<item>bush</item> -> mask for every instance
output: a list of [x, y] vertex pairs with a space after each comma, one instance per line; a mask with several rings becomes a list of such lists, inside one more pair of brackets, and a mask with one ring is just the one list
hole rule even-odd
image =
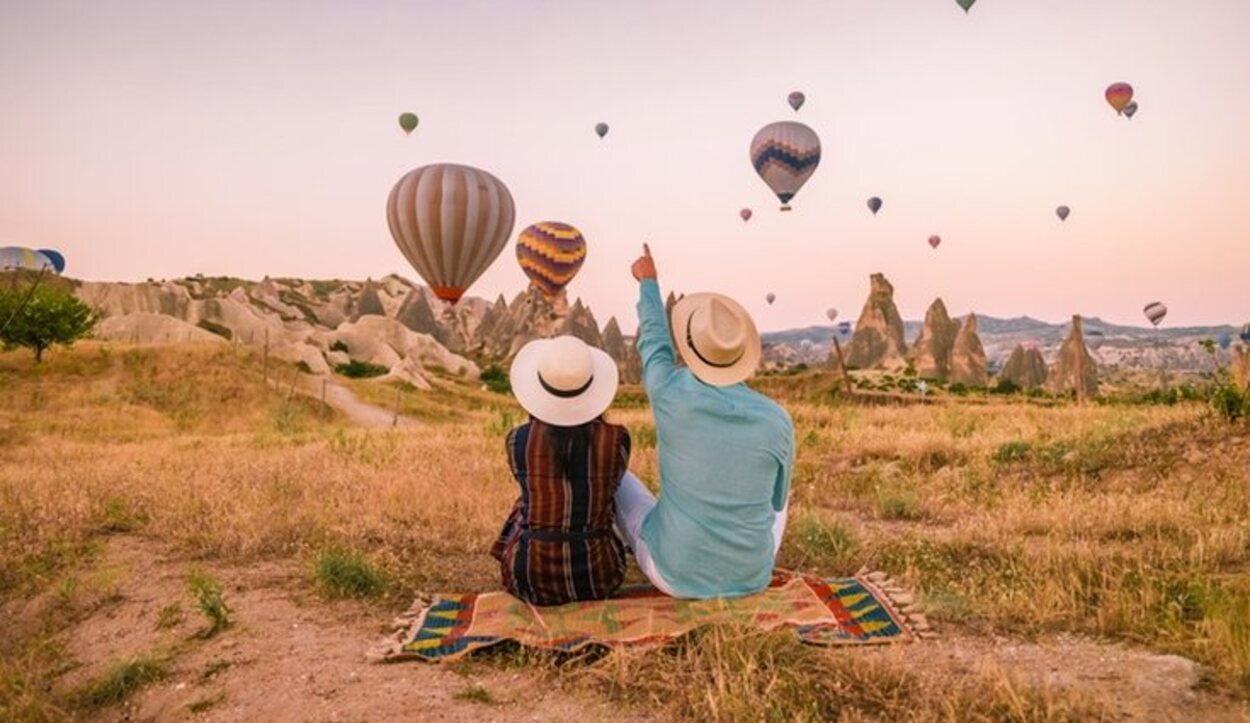
[[209, 320], [203, 319], [197, 323], [197, 326], [219, 336], [229, 340], [233, 339], [233, 334], [232, 330], [224, 326], [215, 323]]
[[992, 394], [1005, 395], [1012, 395], [1017, 394], [1022, 391], [1021, 387], [1012, 380], [1003, 378], [999, 380], [997, 384], [992, 389]]
[[83, 689], [81, 695], [82, 703], [93, 708], [101, 708], [122, 701], [146, 685], [164, 678], [167, 674], [167, 668], [164, 662], [152, 656], [145, 656], [118, 663], [103, 676]]
[[346, 353], [350, 353], [349, 349], [345, 343], [341, 340], [337, 340], [329, 347], [330, 351], [336, 351]]
[[354, 360], [352, 360], [345, 364], [340, 364], [335, 367], [335, 371], [344, 376], [351, 378], [372, 378], [384, 375], [390, 371], [385, 367], [380, 365]]
[[510, 381], [506, 372], [497, 364], [491, 364], [481, 372], [480, 379], [487, 389], [493, 392], [503, 394], [507, 394], [511, 393]]
[[99, 320], [99, 313], [84, 303], [67, 290], [46, 285], [38, 285], [37, 281], [31, 285], [0, 290], [0, 345], [5, 349], [24, 347], [34, 351], [36, 363], [42, 362], [43, 353], [52, 345], [70, 346], [76, 341], [89, 335]]

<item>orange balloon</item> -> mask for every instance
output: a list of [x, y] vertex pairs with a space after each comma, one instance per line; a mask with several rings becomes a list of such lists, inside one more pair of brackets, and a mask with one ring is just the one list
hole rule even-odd
[[1131, 85], [1121, 82], [1112, 84], [1106, 89], [1105, 96], [1109, 104], [1116, 110], [1118, 114], [1123, 114], [1124, 110], [1133, 99], [1134, 91]]

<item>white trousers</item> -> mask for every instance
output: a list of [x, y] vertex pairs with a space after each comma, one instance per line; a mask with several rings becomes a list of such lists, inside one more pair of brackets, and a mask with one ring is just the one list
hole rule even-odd
[[[658, 500], [650, 491], [632, 472], [626, 471], [615, 495], [617, 524], [626, 542], [632, 550], [641, 571], [658, 590], [672, 597], [678, 597], [657, 569], [645, 542], [641, 536], [643, 524], [647, 516], [656, 505]], [[776, 515], [773, 527], [773, 557], [775, 558], [780, 548], [787, 520], [789, 501]]]

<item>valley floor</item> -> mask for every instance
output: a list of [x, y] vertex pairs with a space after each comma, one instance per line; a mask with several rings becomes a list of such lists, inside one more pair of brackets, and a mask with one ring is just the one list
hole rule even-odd
[[[1080, 720], [1247, 720], [1250, 669], [1250, 433], [1209, 420], [1200, 407], [1035, 407], [1020, 403], [866, 408], [824, 401], [832, 382], [815, 376], [767, 381], [795, 417], [800, 453], [782, 565], [823, 574], [848, 574], [866, 565], [901, 578], [923, 599], [940, 639], [869, 651], [803, 647], [785, 634], [708, 630], [663, 651], [571, 660], [507, 650], [448, 667], [365, 663], [364, 653], [416, 591], [493, 589], [496, 567], [485, 552], [514, 495], [499, 439], [522, 416], [507, 397], [445, 381], [431, 394], [360, 382], [345, 383], [355, 414], [320, 408], [316, 393], [294, 395], [265, 383], [254, 360], [222, 349], [81, 346], [36, 369], [21, 354], [0, 354], [0, 679], [0, 720], [751, 720], [755, 719]], [[655, 481], [654, 430], [636, 390], [623, 394], [613, 417], [632, 429], [635, 471]], [[406, 428], [388, 430], [397, 397]]]

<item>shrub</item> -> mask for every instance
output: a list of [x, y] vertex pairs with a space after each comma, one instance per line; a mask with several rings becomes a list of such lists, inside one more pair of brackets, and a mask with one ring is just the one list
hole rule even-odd
[[510, 381], [506, 372], [497, 364], [491, 364], [482, 371], [480, 375], [480, 379], [487, 389], [493, 392], [501, 394], [507, 394], [511, 393]]
[[206, 319], [202, 319], [197, 324], [198, 327], [229, 340], [233, 339], [233, 334], [232, 330], [224, 326], [215, 323]]
[[345, 343], [341, 340], [337, 340], [329, 347], [330, 351], [336, 351], [344, 353], [350, 353], [349, 349]]
[[354, 360], [350, 360], [347, 364], [340, 364], [335, 367], [335, 371], [344, 376], [351, 378], [372, 378], [384, 375], [389, 371], [386, 367], [371, 363]]
[[992, 389], [992, 394], [1005, 395], [1013, 395], [1021, 392], [1021, 387], [1012, 380], [1004, 378], [999, 380], [997, 384]]
[[52, 345], [70, 346], [76, 341], [89, 335], [100, 318], [100, 314], [66, 290], [32, 282], [31, 286], [0, 290], [0, 346], [6, 349], [25, 347], [34, 351], [36, 363], [42, 362], [43, 353]]
[[124, 700], [147, 684], [163, 679], [168, 673], [164, 662], [150, 655], [124, 661], [115, 665], [99, 679], [85, 687], [81, 694], [82, 703], [93, 708], [101, 708]]

